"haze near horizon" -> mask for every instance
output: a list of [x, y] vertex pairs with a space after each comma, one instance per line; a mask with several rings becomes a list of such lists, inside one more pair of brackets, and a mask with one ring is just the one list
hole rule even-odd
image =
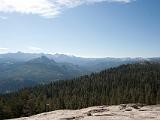
[[57, 53], [77, 56], [91, 58], [95, 58], [114, 57], [118, 58], [125, 57], [160, 57], [160, 52], [159, 54], [160, 48], [159, 46], [160, 42], [160, 13], [158, 12], [160, 9], [160, 1], [156, 0], [30, 0], [26, 1], [12, 0], [0, 0], [0, 54], [7, 53], [14, 53], [20, 51], [27, 53], [46, 53], [53, 54]]

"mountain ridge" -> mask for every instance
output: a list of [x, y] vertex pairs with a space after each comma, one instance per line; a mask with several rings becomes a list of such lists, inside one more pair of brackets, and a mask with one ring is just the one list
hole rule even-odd
[[56, 62], [52, 59], [50, 59], [44, 56], [37, 58], [24, 62], [6, 63], [0, 63], [0, 92], [10, 91], [14, 91], [17, 90], [21, 88], [27, 87], [34, 86], [38, 84], [45, 84], [52, 81], [65, 79], [69, 79], [74, 77], [78, 77], [79, 76], [84, 74], [82, 73], [87, 73], [87, 71], [83, 70], [79, 66], [71, 64], [59, 63]]
[[[43, 53], [29, 53], [19, 52], [21, 51], [14, 53], [8, 53], [0, 54], [0, 59], [5, 58], [12, 59], [16, 59], [20, 61], [20, 60], [24, 60], [25, 59], [26, 61], [36, 58], [43, 56], [45, 56], [51, 59], [54, 59], [58, 61], [60, 61], [55, 58], [64, 58], [68, 59], [66, 58], [74, 59], [89, 60], [110, 60], [112, 61], [117, 59], [122, 60], [147, 60], [149, 61], [151, 59], [160, 59], [160, 57], [147, 57], [149, 58], [137, 57], [132, 58], [130, 57], [122, 57], [118, 58], [114, 57], [109, 57], [95, 58], [91, 58], [79, 57], [72, 55], [61, 54], [57, 53], [53, 54]], [[63, 61], [65, 61], [64, 59]]]
[[63, 80], [81, 76], [82, 75], [86, 74], [87, 75], [95, 72], [99, 72], [105, 69], [111, 68], [113, 67], [117, 67], [124, 64], [132, 64], [146, 61], [151, 62], [156, 62], [160, 63], [160, 58], [109, 58], [111, 57], [103, 58], [84, 58], [73, 56], [69, 56], [62, 54], [54, 54], [56, 55], [47, 54], [39, 53], [41, 54], [33, 53], [25, 53], [20, 52], [16, 53], [0, 54], [0, 93], [5, 92], [17, 90], [20, 88], [29, 87], [39, 84], [45, 84], [52, 81], [59, 80]]
[[[160, 104], [160, 63], [151, 62], [141, 62], [141, 63], [122, 65], [118, 67], [104, 70], [98, 73], [93, 73], [90, 75], [81, 76], [81, 77], [69, 80], [65, 80], [57, 81], [50, 83], [50, 84], [37, 86], [33, 88], [27, 88], [14, 93], [6, 94], [0, 96], [0, 111], [1, 117], [7, 119], [7, 118], [22, 117], [30, 116], [35, 114], [42, 113], [46, 111], [50, 111], [62, 109], [79, 109], [88, 107], [92, 106], [109, 105], [115, 105], [133, 103], [138, 103], [147, 105], [151, 105]], [[127, 112], [131, 110], [127, 108]], [[47, 109], [46, 107], [47, 104]]]

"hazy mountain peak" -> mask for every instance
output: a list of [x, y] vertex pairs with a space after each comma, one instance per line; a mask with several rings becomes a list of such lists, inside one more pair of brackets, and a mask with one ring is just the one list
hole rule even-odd
[[46, 64], [52, 63], [56, 63], [53, 59], [49, 59], [49, 58], [43, 55], [43, 56], [30, 60], [29, 63], [48, 63]]
[[56, 53], [56, 54], [53, 55], [58, 58], [59, 57], [77, 57], [73, 55], [69, 55]]

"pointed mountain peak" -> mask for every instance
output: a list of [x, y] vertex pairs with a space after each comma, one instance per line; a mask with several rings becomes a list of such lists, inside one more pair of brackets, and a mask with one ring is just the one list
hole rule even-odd
[[49, 58], [45, 56], [41, 56], [41, 57], [30, 60], [29, 63], [48, 63], [46, 64], [51, 63], [56, 63], [54, 60], [50, 59]]

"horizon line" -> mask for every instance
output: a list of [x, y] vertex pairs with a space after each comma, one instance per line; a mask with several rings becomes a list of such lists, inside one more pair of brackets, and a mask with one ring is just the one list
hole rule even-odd
[[48, 52], [50, 53], [45, 52], [47, 53], [43, 52], [30, 52], [16, 51], [17, 52], [12, 52], [0, 53], [0, 55], [11, 54], [21, 53], [26, 54], [42, 54], [46, 55], [44, 54], [53, 55], [63, 55], [73, 57], [82, 58], [95, 59], [100, 58], [98, 59], [109, 58], [113, 58], [118, 59], [119, 58], [123, 58], [127, 59], [128, 58], [132, 59], [143, 58], [147, 59], [148, 58], [160, 58], [160, 56], [148, 56], [146, 57], [142, 56], [144, 57], [140, 56], [133, 56], [135, 57], [127, 56], [116, 57], [114, 56], [107, 56], [101, 57], [103, 56], [99, 57], [98, 56], [96, 57], [91, 57], [81, 56], [75, 55], [68, 53], [54, 53]]

